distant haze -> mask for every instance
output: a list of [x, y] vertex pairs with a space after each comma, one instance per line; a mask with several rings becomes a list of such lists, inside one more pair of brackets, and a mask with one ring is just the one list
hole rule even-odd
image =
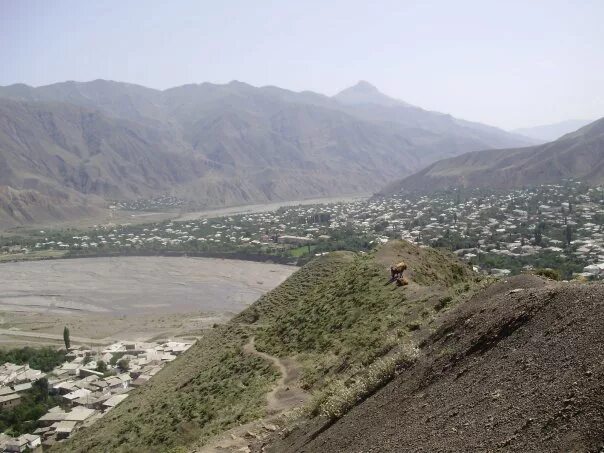
[[513, 131], [514, 132], [534, 139], [546, 141], [552, 141], [557, 139], [568, 133], [573, 132], [582, 127], [592, 122], [591, 120], [568, 120], [562, 122], [528, 128], [520, 128]]
[[274, 85], [294, 90], [308, 89], [331, 95], [361, 79], [368, 80], [389, 95], [412, 104], [509, 129], [553, 123], [575, 118], [596, 118], [604, 116], [604, 97], [601, 84], [604, 71], [604, 2], [600, 0], [470, 1], [390, 1], [364, 2], [352, 0], [290, 2], [248, 1], [201, 2], [195, 0], [130, 2], [108, 1], [84, 1], [3, 0], [0, 4], [0, 86], [21, 82], [36, 86], [67, 80], [85, 81], [102, 78], [161, 88], [206, 81], [222, 83], [235, 79], [257, 86]]

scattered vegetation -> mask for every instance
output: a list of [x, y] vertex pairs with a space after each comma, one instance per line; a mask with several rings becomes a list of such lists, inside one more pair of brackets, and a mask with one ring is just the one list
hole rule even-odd
[[558, 281], [562, 280], [562, 276], [560, 271], [549, 268], [539, 268], [541, 269], [536, 269], [534, 270], [534, 274]]
[[19, 436], [26, 433], [30, 433], [38, 428], [37, 420], [48, 411], [49, 408], [59, 405], [61, 398], [50, 395], [48, 391], [48, 381], [44, 378], [33, 383], [31, 389], [21, 394], [21, 402], [19, 406], [13, 408], [0, 410], [0, 430], [10, 436]]
[[66, 361], [65, 355], [65, 351], [61, 350], [57, 350], [51, 347], [43, 347], [39, 348], [27, 347], [8, 350], [0, 350], [0, 363], [10, 362], [18, 365], [27, 364], [32, 368], [40, 370], [44, 372], [48, 372]]
[[409, 342], [399, 351], [386, 357], [382, 357], [371, 364], [366, 368], [353, 373], [353, 377], [335, 380], [326, 385], [322, 391], [316, 393], [307, 408], [310, 415], [322, 415], [332, 419], [338, 419], [357, 404], [365, 399], [388, 383], [395, 375], [398, 369], [411, 365], [417, 358], [420, 351]]
[[460, 263], [451, 255], [436, 250], [422, 249], [400, 241], [385, 247], [410, 261], [415, 286], [404, 290], [396, 290], [393, 285], [385, 286], [387, 279], [386, 267], [378, 253], [362, 254], [339, 252], [315, 260], [239, 316], [242, 323], [251, 320], [259, 326], [255, 331], [257, 348], [281, 357], [295, 356], [303, 365], [302, 386], [315, 394], [308, 413], [338, 417], [359, 401], [384, 385], [394, 376], [394, 369], [408, 363], [412, 357], [414, 332], [430, 323], [435, 313], [471, 295], [481, 283], [467, 266]]
[[527, 266], [534, 266], [538, 269], [555, 269], [565, 279], [571, 279], [575, 273], [582, 272], [585, 262], [573, 255], [565, 256], [560, 256], [559, 254], [551, 252], [545, 252], [536, 257], [516, 257], [496, 255], [488, 255], [480, 259], [482, 264], [490, 268], [507, 269], [511, 270], [513, 274], [518, 274], [523, 272]]

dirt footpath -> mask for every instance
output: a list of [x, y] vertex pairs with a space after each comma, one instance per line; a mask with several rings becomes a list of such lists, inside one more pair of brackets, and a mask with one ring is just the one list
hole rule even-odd
[[290, 359], [283, 359], [258, 351], [255, 347], [255, 338], [251, 337], [249, 341], [244, 347], [244, 352], [257, 355], [263, 359], [272, 363], [280, 371], [280, 376], [274, 388], [267, 395], [267, 409], [269, 414], [279, 413], [302, 405], [308, 398], [308, 394], [297, 386], [297, 382], [299, 374], [298, 369], [294, 361]]
[[251, 337], [243, 347], [244, 353], [256, 355], [269, 362], [279, 371], [280, 376], [273, 389], [266, 395], [268, 415], [264, 418], [234, 428], [218, 436], [202, 447], [194, 449], [192, 453], [209, 453], [250, 452], [250, 444], [263, 444], [262, 439], [267, 438], [280, 429], [288, 412], [303, 405], [308, 399], [310, 395], [298, 386], [299, 370], [298, 364], [292, 359], [283, 359], [258, 351], [255, 346], [255, 338]]

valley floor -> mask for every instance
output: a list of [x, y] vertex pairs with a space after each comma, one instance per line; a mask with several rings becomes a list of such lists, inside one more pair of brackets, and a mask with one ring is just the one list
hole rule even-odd
[[244, 261], [201, 258], [135, 257], [119, 257], [10, 263], [0, 264], [3, 290], [0, 296], [0, 345], [15, 346], [30, 344], [62, 344], [62, 328], [67, 325], [70, 329], [75, 343], [110, 343], [116, 339], [138, 341], [150, 340], [159, 336], [185, 335], [225, 321], [246, 307], [263, 294], [279, 284], [297, 268], [290, 266]]

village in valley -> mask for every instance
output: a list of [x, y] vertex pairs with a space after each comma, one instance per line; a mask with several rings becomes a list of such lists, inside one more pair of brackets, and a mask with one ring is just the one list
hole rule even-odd
[[[409, 194], [317, 205], [298, 205], [270, 211], [185, 221], [167, 221], [137, 225], [129, 224], [98, 226], [85, 230], [40, 230], [0, 238], [0, 258], [17, 259], [48, 253], [47, 258], [134, 255], [178, 255], [232, 257], [255, 260], [266, 260], [301, 265], [316, 256], [338, 249], [354, 250], [365, 253], [392, 238], [399, 238], [425, 246], [435, 246], [450, 250], [479, 272], [502, 276], [540, 269], [549, 269], [558, 278], [598, 279], [604, 275], [604, 189], [566, 180], [564, 184], [509, 191], [456, 189], [429, 194]], [[0, 415], [9, 413], [28, 400], [44, 405], [45, 413], [29, 423], [27, 432], [8, 431], [0, 435], [0, 449], [19, 452], [62, 441], [80, 428], [93, 423], [125, 399], [130, 391], [151, 379], [165, 365], [191, 346], [192, 342], [122, 342], [102, 347], [70, 347], [61, 362], [46, 372], [26, 364], [4, 363], [0, 368]], [[143, 210], [163, 203], [180, 205], [177, 199], [165, 197], [154, 201], [137, 203]]]
[[48, 372], [35, 369], [26, 364], [3, 363], [0, 367], [0, 413], [14, 411], [22, 405], [43, 404], [50, 406], [46, 412], [36, 420], [27, 421], [24, 425], [32, 431], [15, 436], [11, 431], [0, 434], [0, 451], [13, 452], [36, 451], [41, 448], [62, 441], [81, 428], [92, 424], [127, 398], [130, 391], [146, 383], [168, 363], [192, 346], [193, 342], [167, 341], [162, 343], [152, 342], [117, 342], [104, 347], [93, 347], [83, 346], [69, 348], [64, 357], [64, 361]]
[[[0, 256], [4, 261], [27, 259], [39, 253], [41, 258], [79, 258], [99, 256], [143, 255], [210, 256], [276, 262], [301, 265], [316, 256], [334, 250], [347, 249], [365, 253], [394, 237], [421, 245], [447, 249], [481, 273], [503, 276], [529, 271], [548, 271], [546, 275], [559, 279], [598, 279], [604, 277], [604, 189], [566, 180], [564, 184], [509, 191], [456, 189], [429, 194], [408, 194], [326, 204], [283, 207], [271, 212], [261, 212], [184, 221], [167, 221], [137, 225], [129, 224], [97, 226], [84, 230], [40, 230], [0, 237]], [[49, 348], [60, 359], [46, 370], [38, 369], [25, 359], [18, 364], [6, 360], [0, 367], [0, 419], [6, 431], [0, 435], [0, 451], [20, 452], [31, 451], [62, 441], [82, 427], [92, 424], [127, 398], [130, 391], [146, 383], [167, 364], [191, 346], [193, 341], [136, 342], [123, 340], [103, 347], [70, 346], [66, 340], [66, 350]], [[37, 415], [17, 424], [10, 415], [34, 406]], [[173, 198], [165, 197], [164, 202], [177, 203]], [[140, 207], [149, 208], [149, 203], [140, 202]]]
[[[98, 226], [85, 230], [32, 231], [22, 235], [0, 238], [5, 258], [33, 254], [57, 253], [64, 257], [154, 254], [189, 254], [193, 256], [232, 256], [244, 259], [267, 260], [300, 265], [319, 254], [338, 249], [367, 251], [391, 238], [400, 238], [420, 244], [447, 248], [482, 272], [501, 275], [514, 274], [535, 268], [553, 268], [565, 279], [577, 277], [599, 278], [604, 272], [604, 188], [590, 187], [576, 181], [566, 181], [562, 184], [508, 191], [479, 189], [460, 189], [438, 192], [430, 195], [412, 194], [327, 204], [284, 207], [272, 212], [263, 212], [177, 222], [169, 221], [146, 224], [127, 224]], [[151, 202], [138, 202], [142, 210], [166, 202], [166, 209], [180, 202], [176, 198], [165, 197]]]

